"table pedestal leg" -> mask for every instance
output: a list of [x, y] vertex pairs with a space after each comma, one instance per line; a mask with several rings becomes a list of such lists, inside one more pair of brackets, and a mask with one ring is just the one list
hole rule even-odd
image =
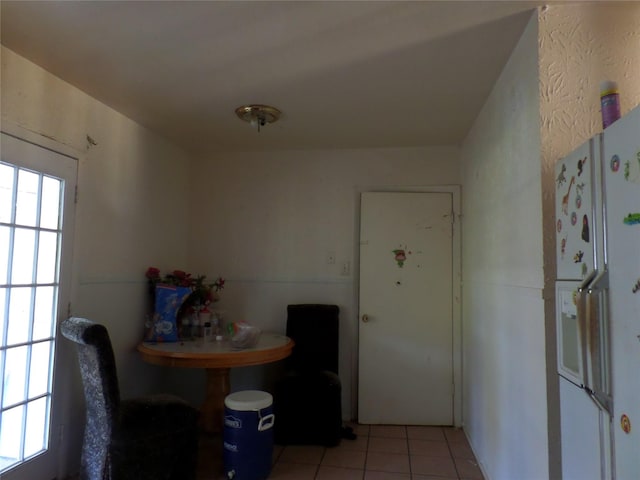
[[206, 392], [205, 399], [201, 407], [200, 419], [199, 420], [201, 429], [208, 433], [218, 433], [222, 432], [224, 412], [224, 399], [230, 393], [229, 368], [217, 368], [215, 369], [206, 369]]

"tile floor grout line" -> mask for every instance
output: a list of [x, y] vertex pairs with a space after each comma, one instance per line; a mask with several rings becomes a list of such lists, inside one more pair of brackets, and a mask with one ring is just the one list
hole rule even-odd
[[363, 467], [363, 471], [362, 480], [366, 480], [367, 464], [368, 457], [369, 451], [369, 440], [370, 438], [369, 433], [371, 432], [367, 432], [366, 438], [365, 453], [364, 463]]
[[317, 464], [316, 467], [314, 476], [314, 480], [318, 478], [320, 468], [320, 464], [322, 462], [322, 457], [324, 456], [324, 452], [323, 455], [320, 460], [320, 463]]
[[445, 437], [448, 449], [456, 472], [456, 476], [458, 480], [462, 479], [461, 478], [456, 461], [455, 460], [451, 446], [451, 442], [446, 434], [445, 433]]
[[409, 467], [409, 478], [413, 477], [412, 467], [411, 456], [410, 446], [408, 432], [408, 428], [405, 424], [404, 429], [405, 427], [405, 437], [407, 449], [407, 456]]

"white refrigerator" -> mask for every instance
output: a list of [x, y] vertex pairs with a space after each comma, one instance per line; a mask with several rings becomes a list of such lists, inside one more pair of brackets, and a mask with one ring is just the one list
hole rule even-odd
[[557, 258], [556, 309], [560, 392], [562, 464], [563, 480], [640, 479], [640, 106], [559, 161], [556, 166], [556, 250]]

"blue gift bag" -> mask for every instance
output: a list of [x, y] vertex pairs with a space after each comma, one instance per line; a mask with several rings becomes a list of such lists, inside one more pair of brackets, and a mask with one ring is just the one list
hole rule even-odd
[[147, 337], [147, 341], [158, 342], [178, 342], [177, 316], [181, 306], [192, 292], [192, 288], [158, 284], [155, 287], [155, 311], [153, 317], [151, 329]]

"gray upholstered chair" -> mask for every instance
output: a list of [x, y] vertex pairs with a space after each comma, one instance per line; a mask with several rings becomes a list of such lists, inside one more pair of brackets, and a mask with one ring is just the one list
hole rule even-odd
[[86, 401], [86, 421], [81, 461], [80, 480], [195, 480], [196, 470], [198, 437], [197, 424], [198, 411], [179, 398], [171, 395], [162, 394], [121, 401], [113, 351], [108, 332], [104, 326], [82, 318], [71, 317], [61, 323], [61, 332], [64, 337], [76, 343], [79, 363]]

